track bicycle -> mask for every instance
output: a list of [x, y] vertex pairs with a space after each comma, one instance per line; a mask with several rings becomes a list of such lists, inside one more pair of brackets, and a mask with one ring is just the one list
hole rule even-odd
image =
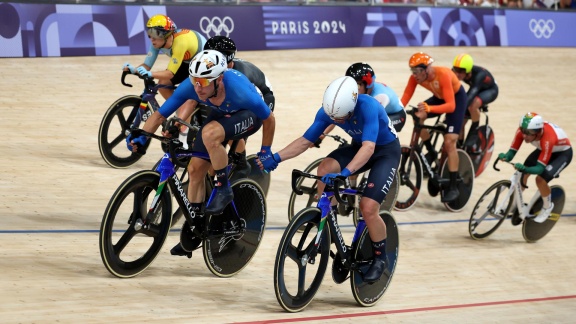
[[[144, 90], [140, 96], [128, 95], [120, 98], [111, 105], [104, 115], [99, 128], [98, 143], [101, 156], [107, 164], [115, 168], [127, 168], [138, 161], [143, 155], [126, 150], [125, 140], [131, 129], [137, 128], [151, 116], [159, 107], [156, 97], [160, 88], [175, 89], [175, 86], [156, 84], [153, 78], [136, 74], [132, 74], [128, 71], [122, 71], [121, 82], [125, 87], [132, 87], [132, 84], [126, 83], [125, 79], [127, 75], [134, 75], [144, 81]], [[266, 195], [270, 185], [270, 174], [262, 172], [256, 165], [256, 154], [247, 156], [247, 161], [252, 167], [249, 177], [259, 183]], [[208, 114], [211, 107], [199, 104], [192, 114], [190, 124], [200, 127]], [[196, 137], [196, 127], [189, 130], [188, 139], [189, 147]], [[162, 144], [162, 150], [167, 153], [166, 145]], [[148, 148], [150, 141], [147, 142], [144, 148]]]
[[[528, 242], [536, 242], [545, 236], [554, 226], [560, 218], [565, 202], [565, 191], [561, 186], [555, 185], [551, 186], [552, 201], [554, 205], [552, 212], [548, 219], [541, 223], [536, 222], [532, 219], [541, 212], [543, 204], [539, 191], [537, 191], [529, 202], [525, 203], [523, 196], [522, 172], [517, 169], [509, 180], [501, 180], [495, 183], [487, 189], [479, 199], [474, 208], [471, 215], [468, 228], [470, 236], [474, 239], [482, 239], [488, 237], [496, 231], [509, 216], [514, 226], [522, 223], [522, 232], [524, 239]], [[494, 163], [493, 168], [497, 171], [501, 171], [496, 166], [500, 160], [497, 159]], [[513, 162], [504, 162], [514, 166]]]
[[[304, 193], [299, 195], [293, 190], [290, 195], [288, 203], [288, 220], [290, 221], [296, 213], [298, 211], [311, 206], [318, 201], [317, 182], [306, 177], [300, 177], [296, 184], [296, 188]], [[338, 204], [338, 213], [343, 216], [349, 216], [351, 212], [354, 225], [357, 227], [359, 215], [359, 207], [354, 195], [346, 196], [348, 204], [346, 205]], [[391, 185], [388, 193], [379, 210], [386, 210], [391, 211], [394, 205], [398, 191], [399, 183], [397, 175]], [[324, 159], [324, 157], [321, 157], [309, 164], [303, 171], [305, 173], [317, 173], [317, 168]], [[366, 186], [368, 177], [370, 171], [367, 171], [359, 176], [360, 180], [356, 185], [352, 185], [352, 188], [363, 188]], [[339, 147], [349, 145], [347, 140], [337, 135], [324, 134], [324, 136], [330, 138], [339, 143]]]
[[[251, 260], [262, 241], [267, 215], [267, 207], [264, 193], [256, 182], [247, 178], [237, 180], [231, 184], [234, 195], [234, 199], [220, 215], [197, 215], [190, 210], [190, 205], [177, 172], [178, 168], [186, 165], [186, 158], [197, 157], [207, 158], [207, 155], [182, 149], [179, 139], [160, 136], [135, 129], [135, 135], [145, 135], [159, 140], [168, 145], [169, 152], [164, 155], [156, 170], [145, 170], [134, 173], [121, 184], [112, 196], [105, 210], [100, 228], [99, 243], [100, 254], [105, 267], [112, 274], [121, 278], [133, 277], [143, 272], [153, 261], [161, 250], [172, 224], [172, 197], [179, 207], [174, 214], [183, 213], [188, 225], [183, 225], [181, 236], [188, 235], [192, 236], [190, 250], [202, 248], [205, 263], [210, 271], [218, 277], [230, 277], [241, 271]], [[207, 204], [209, 205], [215, 193], [213, 184], [214, 178], [207, 175], [205, 181], [208, 194]], [[233, 142], [228, 155], [233, 159], [233, 154], [237, 141]], [[234, 160], [228, 167], [235, 168]]]
[[[445, 188], [449, 187], [449, 175], [447, 155], [440, 140], [447, 131], [446, 125], [440, 122], [439, 117], [434, 125], [420, 124], [419, 119], [415, 114], [418, 108], [414, 108], [406, 112], [414, 118], [414, 126], [409, 146], [401, 146], [401, 159], [398, 172], [400, 181], [398, 195], [394, 208], [400, 211], [405, 211], [414, 206], [421, 193], [421, 188], [424, 177], [428, 178], [427, 187], [429, 194], [434, 198], [439, 194], [443, 196]], [[472, 192], [475, 175], [473, 164], [468, 154], [458, 147], [457, 152], [459, 160], [457, 186], [460, 194], [455, 200], [443, 203], [448, 210], [455, 212], [462, 210], [468, 202]], [[434, 154], [434, 158], [429, 161], [423, 151], [423, 145], [420, 140], [420, 133], [423, 128], [430, 132], [432, 144], [435, 149], [441, 143], [441, 153]]]
[[[347, 204], [340, 194], [361, 195], [361, 191], [350, 188], [339, 189], [345, 182], [342, 177], [337, 177], [334, 186], [326, 186], [316, 207], [305, 208], [292, 218], [284, 232], [277, 251], [274, 268], [274, 283], [276, 298], [282, 308], [289, 312], [297, 312], [303, 310], [313, 299], [320, 286], [327, 269], [329, 258], [333, 258], [332, 269], [332, 278], [338, 284], [350, 279], [352, 293], [357, 303], [362, 306], [374, 306], [383, 295], [390, 284], [397, 262], [399, 247], [399, 237], [397, 225], [391, 213], [385, 209], [379, 212], [387, 227], [387, 239], [386, 254], [388, 259], [387, 268], [379, 281], [371, 284], [364, 282], [363, 278], [374, 259], [371, 242], [365, 222], [360, 216], [351, 245], [347, 245], [337, 222], [336, 215], [331, 212], [330, 199], [334, 197], [342, 204]], [[292, 170], [292, 187], [294, 192], [302, 194], [297, 185], [298, 179], [302, 177], [320, 180], [319, 176], [297, 170]], [[331, 251], [332, 242], [336, 248], [336, 252]]]

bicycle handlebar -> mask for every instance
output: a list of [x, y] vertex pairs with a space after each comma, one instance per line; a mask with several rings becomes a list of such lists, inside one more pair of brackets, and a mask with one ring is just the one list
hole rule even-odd
[[159, 84], [157, 85], [154, 80], [154, 78], [146, 76], [143, 76], [137, 73], [133, 74], [129, 71], [125, 70], [122, 70], [121, 81], [122, 85], [126, 86], [127, 87], [133, 87], [133, 85], [126, 82], [125, 80], [127, 75], [133, 75], [144, 81], [145, 87], [148, 89], [152, 89], [157, 86], [160, 88], [172, 89], [176, 89], [178, 87], [171, 85], [165, 85]]
[[[293, 168], [292, 175], [292, 189], [297, 195], [301, 195], [304, 193], [297, 187], [297, 182], [300, 177], [304, 177], [319, 180], [321, 181], [322, 177], [307, 173], [301, 171]], [[346, 206], [349, 204], [341, 197], [340, 190], [340, 186], [346, 186], [346, 177], [342, 176], [337, 176], [339, 177], [334, 178], [334, 186], [327, 186], [327, 188], [332, 188], [336, 199], [338, 202]]]
[[[341, 137], [337, 135], [323, 134], [325, 137], [329, 137], [340, 143], [340, 146], [347, 145], [348, 143], [348, 141], [346, 139]], [[315, 147], [320, 148], [320, 144], [322, 143], [322, 140], [319, 138], [314, 144]]]
[[494, 163], [493, 166], [493, 167], [496, 171], [500, 171], [500, 169], [495, 166], [500, 162], [500, 161], [506, 163], [507, 163], [513, 166], [514, 168], [515, 164], [515, 163], [508, 161], [502, 160], [497, 158]]

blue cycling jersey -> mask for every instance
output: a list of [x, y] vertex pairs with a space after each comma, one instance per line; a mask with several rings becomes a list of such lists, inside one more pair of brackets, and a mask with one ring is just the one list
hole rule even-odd
[[342, 129], [351, 136], [354, 142], [359, 143], [366, 141], [374, 142], [377, 145], [384, 145], [396, 140], [397, 135], [384, 108], [377, 100], [370, 96], [362, 93], [358, 98], [352, 117], [348, 119], [342, 124], [334, 122], [324, 111], [322, 106], [317, 113], [313, 123], [304, 134], [303, 137], [311, 142], [315, 142], [330, 124], [334, 124]]
[[249, 81], [247, 77], [240, 72], [235, 70], [230, 69], [225, 71], [223, 80], [226, 96], [221, 106], [216, 106], [208, 100], [204, 101], [199, 99], [190, 80], [182, 82], [174, 92], [159, 109], [159, 113], [166, 118], [174, 113], [186, 100], [191, 99], [214, 108], [223, 113], [233, 113], [240, 110], [251, 110], [256, 116], [262, 120], [267, 119], [272, 111], [266, 104], [253, 84]]
[[[390, 115], [398, 112], [403, 110], [404, 108], [399, 98], [395, 92], [389, 87], [381, 83], [375, 82], [374, 85], [371, 96], [375, 98], [383, 105], [385, 109], [387, 114]], [[378, 97], [384, 95], [389, 97], [385, 106], [385, 101]]]

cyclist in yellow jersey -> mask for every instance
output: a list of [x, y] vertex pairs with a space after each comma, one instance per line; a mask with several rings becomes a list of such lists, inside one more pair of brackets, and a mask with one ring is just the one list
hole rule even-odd
[[[189, 74], [188, 69], [190, 60], [199, 52], [202, 51], [206, 40], [204, 36], [194, 30], [184, 29], [178, 29], [173, 21], [167, 16], [159, 14], [154, 16], [149, 19], [146, 25], [146, 30], [151, 43], [146, 57], [143, 63], [135, 67], [127, 63], [122, 67], [134, 74], [151, 77], [158, 80], [158, 84], [169, 85], [177, 85], [188, 78]], [[166, 70], [152, 71], [151, 70], [160, 52], [170, 57]], [[166, 100], [170, 97], [174, 91], [173, 89], [160, 88], [159, 92]], [[186, 138], [188, 130], [181, 129], [180, 140], [187, 146]], [[190, 110], [193, 111], [198, 102], [188, 100], [182, 106], [188, 105]]]

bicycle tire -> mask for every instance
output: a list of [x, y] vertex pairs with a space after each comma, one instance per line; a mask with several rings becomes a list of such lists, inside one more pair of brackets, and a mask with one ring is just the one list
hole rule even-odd
[[[505, 203], [504, 199], [506, 199], [507, 191], [510, 190], [511, 182], [510, 180], [501, 180], [490, 186], [481, 196], [473, 209], [469, 220], [468, 227], [469, 235], [474, 239], [482, 239], [487, 237], [494, 233], [501, 225], [505, 220], [512, 209], [514, 205], [514, 196], [510, 197], [504, 210], [496, 211], [496, 207], [502, 203]], [[488, 202], [486, 206], [483, 205], [484, 202]], [[492, 194], [494, 197], [490, 198]]]
[[[420, 189], [422, 185], [423, 177], [422, 161], [416, 151], [407, 146], [401, 146], [401, 160], [398, 171], [399, 177], [399, 187], [396, 201], [394, 205], [394, 209], [400, 211], [405, 211], [413, 207], [419, 197]], [[412, 156], [412, 161], [411, 165], [407, 165], [410, 160], [410, 156]], [[410, 169], [410, 173], [406, 173], [408, 168]]]
[[160, 177], [158, 173], [149, 170], [145, 170], [136, 173], [127, 178], [117, 189], [111, 198], [104, 213], [100, 228], [99, 243], [100, 255], [106, 269], [116, 277], [127, 278], [136, 276], [148, 268], [160, 251], [170, 230], [171, 218], [171, 198], [168, 190], [164, 190], [160, 195], [160, 203], [157, 218], [151, 225], [150, 229], [140, 228], [135, 220], [145, 218], [149, 208], [149, 204], [155, 196]]
[[[454, 200], [443, 204], [450, 211], [455, 212], [459, 212], [467, 205], [472, 193], [475, 176], [475, 172], [473, 164], [468, 154], [463, 149], [457, 149], [459, 161], [458, 171], [462, 181], [458, 183], [457, 187], [459, 191], [458, 197]], [[447, 158], [442, 167], [441, 178], [449, 179], [448, 161]]]
[[256, 154], [254, 154], [247, 156], [247, 162], [251, 166], [251, 171], [248, 178], [253, 180], [259, 184], [263, 191], [266, 197], [270, 186], [271, 178], [271, 174], [260, 170], [256, 162], [257, 156]]
[[[98, 144], [100, 153], [104, 161], [113, 168], [125, 168], [134, 164], [143, 156], [137, 153], [128, 151], [125, 145], [125, 141], [127, 134], [133, 123], [133, 120], [129, 120], [131, 115], [135, 116], [134, 110], [139, 109], [141, 101], [141, 97], [134, 95], [129, 95], [121, 98], [114, 102], [108, 109], [104, 115], [100, 124], [98, 138]], [[148, 105], [146, 113], [151, 115], [153, 111]], [[150, 140], [148, 140], [145, 146], [146, 150], [150, 144]], [[117, 123], [113, 121], [117, 118]]]
[[[330, 230], [328, 226], [324, 227], [319, 245], [320, 252], [312, 259], [308, 259], [312, 250], [316, 249], [315, 242], [321, 218], [321, 211], [315, 207], [310, 207], [304, 209], [292, 218], [284, 232], [279, 245], [275, 259], [274, 270], [274, 285], [276, 298], [281, 307], [288, 312], [299, 312], [309, 305], [319, 288], [325, 275], [330, 257]], [[297, 273], [294, 279], [293, 273]]]
[[[541, 239], [549, 233], [560, 218], [565, 202], [565, 197], [566, 195], [564, 189], [558, 185], [553, 185], [551, 188], [552, 201], [554, 205], [552, 212], [549, 218], [542, 223], [537, 223], [531, 218], [526, 218], [523, 223], [522, 232], [525, 241], [529, 243], [534, 243]], [[540, 196], [531, 207], [529, 212], [531, 215], [535, 215], [537, 211], [541, 211], [543, 207], [543, 201]]]
[[391, 281], [398, 261], [399, 245], [399, 235], [397, 223], [392, 215], [389, 211], [385, 210], [379, 213], [380, 217], [384, 220], [387, 229], [386, 252], [388, 259], [388, 266], [381, 278], [376, 282], [371, 284], [364, 282], [363, 277], [370, 267], [370, 261], [374, 259], [371, 239], [370, 238], [367, 226], [363, 231], [353, 252], [354, 259], [359, 268], [351, 272], [350, 281], [352, 293], [357, 303], [362, 306], [367, 307], [374, 306], [384, 294], [388, 287]]
[[[317, 180], [301, 177], [297, 180], [296, 187], [303, 191], [303, 195], [297, 195], [293, 190], [291, 193], [289, 198], [288, 207], [288, 221], [290, 221], [296, 213], [297, 211], [302, 210], [306, 208], [311, 207], [318, 202], [317, 191]], [[317, 169], [320, 164], [324, 158], [319, 158], [311, 163], [304, 169], [303, 173], [309, 173], [313, 174], [318, 172], [311, 172], [316, 169]], [[304, 206], [300, 206], [301, 204], [300, 202], [298, 206], [296, 201], [299, 196], [307, 200]], [[298, 201], [303, 201], [303, 199], [298, 199]]]
[[[257, 251], [263, 238], [267, 215], [267, 209], [265, 197], [262, 188], [254, 181], [250, 179], [240, 179], [231, 185], [234, 195], [233, 203], [229, 204], [221, 215], [208, 216], [206, 237], [203, 246], [204, 260], [209, 270], [218, 277], [230, 277], [240, 272], [250, 262]], [[237, 215], [241, 216], [239, 220]], [[238, 213], [234, 209], [234, 205]]]

